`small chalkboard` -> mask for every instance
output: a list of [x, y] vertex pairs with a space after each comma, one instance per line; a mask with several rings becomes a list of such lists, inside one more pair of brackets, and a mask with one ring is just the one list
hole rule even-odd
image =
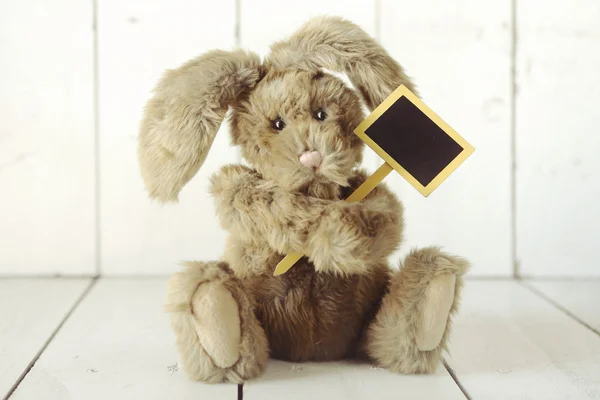
[[422, 194], [428, 197], [475, 149], [427, 106], [413, 93], [403, 85], [398, 88], [371, 113], [355, 130], [356, 134], [386, 162]]

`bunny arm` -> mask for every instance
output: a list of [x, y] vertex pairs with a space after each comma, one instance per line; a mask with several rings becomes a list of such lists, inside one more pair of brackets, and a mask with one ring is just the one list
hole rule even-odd
[[[384, 184], [378, 184], [362, 201], [350, 203], [338, 200], [335, 207], [328, 207], [321, 221], [309, 237], [307, 252], [317, 271], [332, 272], [344, 275], [368, 273], [373, 265], [380, 262], [384, 262], [390, 254], [397, 250], [402, 238], [403, 228], [403, 206], [392, 191]], [[348, 195], [367, 179], [367, 174], [363, 171], [358, 171], [357, 175], [350, 180]]]
[[223, 228], [233, 233], [244, 240], [266, 241], [271, 248], [281, 254], [304, 251], [309, 233], [327, 207], [333, 202], [283, 190], [272, 182], [264, 180], [256, 171], [241, 165], [227, 165], [211, 177], [210, 191], [214, 199], [217, 215]]
[[[401, 205], [387, 188], [381, 185], [372, 191], [362, 202], [348, 203], [342, 200], [326, 200], [287, 191], [264, 179], [254, 170], [240, 165], [227, 165], [211, 178], [211, 192], [215, 200], [217, 214], [223, 227], [241, 238], [264, 239], [272, 249], [281, 254], [300, 252], [306, 255], [318, 271], [346, 274], [366, 273], [374, 262], [383, 260], [396, 249], [400, 241], [402, 230]], [[366, 178], [365, 173], [361, 173], [350, 183], [358, 186]]]

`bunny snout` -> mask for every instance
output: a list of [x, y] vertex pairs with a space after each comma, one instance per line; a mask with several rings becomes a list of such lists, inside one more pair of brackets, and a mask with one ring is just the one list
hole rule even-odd
[[315, 169], [316, 169], [320, 166], [322, 161], [322, 157], [320, 153], [317, 151], [306, 151], [300, 155], [299, 160], [302, 165]]

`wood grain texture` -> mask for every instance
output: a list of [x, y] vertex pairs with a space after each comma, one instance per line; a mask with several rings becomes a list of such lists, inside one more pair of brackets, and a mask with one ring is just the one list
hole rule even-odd
[[600, 185], [597, 173], [600, 169], [598, 124], [600, 120], [600, 110], [597, 99], [600, 82], [600, 2], [593, 0], [577, 0], [569, 3], [556, 0], [545, 2], [543, 8], [536, 0], [519, 0], [517, 10], [518, 20], [516, 124], [517, 164], [517, 222], [518, 254], [522, 276], [600, 276], [600, 270], [593, 261], [596, 256], [598, 237], [596, 228], [600, 223], [600, 213], [596, 201]]
[[0, 397], [4, 398], [38, 353], [44, 346], [89, 284], [89, 279], [5, 279], [0, 281]]
[[440, 245], [471, 260], [473, 265], [470, 275], [507, 276], [512, 274], [511, 223], [511, 201], [510, 66], [511, 62], [510, 19], [510, 2], [499, 0], [481, 2], [476, 0], [439, 0], [407, 3], [390, 0], [380, 0], [381, 42], [415, 81], [422, 100], [477, 150], [426, 199], [398, 175], [391, 175], [385, 180], [401, 197], [406, 207], [406, 242], [399, 255], [416, 246]]
[[449, 363], [469, 395], [475, 399], [600, 399], [600, 336], [580, 324], [527, 288], [513, 281], [468, 281], [465, 287], [462, 309], [455, 321]]
[[588, 325], [597, 332], [600, 332], [600, 310], [598, 305], [600, 304], [600, 280], [594, 280], [584, 281], [580, 280], [566, 281], [551, 281], [529, 280], [526, 283], [539, 291], [576, 318]]
[[92, 3], [88, 1], [58, 0], [51, 2], [40, 0], [26, 0], [17, 2], [0, 2], [0, 105], [2, 119], [0, 129], [0, 275], [69, 274], [79, 275], [93, 273], [95, 269], [95, 224], [94, 220], [95, 198], [94, 163], [93, 70]]
[[[156, 399], [174, 398], [181, 399], [237, 399], [237, 385], [207, 385], [190, 381], [180, 368], [167, 316], [162, 309], [167, 280], [153, 278], [137, 279], [101, 279], [73, 312], [10, 399], [129, 399], [133, 398]], [[513, 281], [470, 281], [466, 283], [461, 310], [455, 320], [448, 362], [471, 399], [600, 399], [600, 336], [578, 322], [521, 283]], [[244, 385], [244, 399], [284, 398], [289, 399], [323, 398], [334, 399], [465, 398], [442, 365], [434, 375], [403, 376], [363, 364], [348, 362], [298, 364], [271, 360], [263, 376]], [[47, 340], [88, 285], [88, 280], [9, 280], [0, 280], [0, 393], [6, 392]], [[598, 303], [597, 282], [536, 282], [532, 286], [589, 324], [594, 325], [593, 305]]]
[[162, 279], [100, 280], [69, 319], [12, 396], [10, 400], [31, 399], [153, 399], [201, 399], [205, 398], [233, 400], [237, 399], [237, 385], [207, 385], [189, 380], [179, 365], [173, 337], [167, 317], [162, 308], [167, 282]]
[[162, 274], [175, 271], [179, 262], [185, 260], [210, 260], [220, 258], [224, 245], [224, 234], [215, 215], [212, 199], [208, 196], [208, 179], [220, 166], [237, 160], [237, 154], [230, 145], [227, 123], [222, 126], [203, 167], [182, 192], [179, 203], [161, 206], [149, 200], [143, 186], [137, 162], [137, 135], [143, 107], [150, 96], [150, 92], [165, 69], [176, 67], [188, 60], [214, 48], [231, 50], [235, 42], [235, 17], [234, 0], [207, 3], [190, 0], [130, 0], [122, 1], [98, 0], [99, 109], [101, 177], [101, 248], [102, 272], [113, 275], [148, 274]]
[[270, 45], [276, 41], [284, 39], [295, 32], [301, 25], [311, 18], [324, 15], [333, 15], [347, 18], [359, 25], [372, 36], [376, 36], [376, 15], [375, 0], [354, 0], [346, 1], [342, 4], [333, 0], [308, 0], [304, 2], [286, 2], [284, 11], [281, 7], [281, 2], [274, 0], [240, 0], [240, 31], [241, 45], [257, 52], [263, 56], [268, 53]]
[[342, 399], [379, 399], [383, 400], [404, 398], [419, 399], [464, 399], [465, 397], [442, 365], [434, 375], [419, 375], [405, 376], [392, 373], [386, 370], [369, 366], [345, 362], [333, 363], [310, 363], [298, 364], [275, 361], [270, 361], [264, 376], [254, 381], [247, 382], [244, 386], [244, 400], [275, 399], [319, 399], [324, 398], [333, 400]]

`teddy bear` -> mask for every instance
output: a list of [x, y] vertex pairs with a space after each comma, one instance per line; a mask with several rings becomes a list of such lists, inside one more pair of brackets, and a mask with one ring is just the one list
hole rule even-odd
[[[460, 256], [449, 254], [434, 246], [411, 250], [395, 268], [388, 260], [402, 243], [404, 207], [394, 192], [382, 182], [360, 202], [344, 201], [369, 175], [361, 166], [364, 143], [353, 131], [365, 117], [364, 107], [372, 111], [401, 84], [417, 94], [413, 81], [380, 44], [355, 23], [339, 17], [323, 16], [310, 19], [291, 35], [274, 43], [264, 60], [250, 50], [211, 50], [166, 72], [159, 79], [143, 111], [138, 140], [138, 159], [143, 182], [150, 198], [162, 203], [177, 202], [179, 193], [202, 166], [221, 124], [228, 118], [232, 145], [239, 147], [245, 164], [224, 166], [210, 177], [210, 191], [221, 227], [229, 234], [220, 260], [187, 262], [168, 280], [166, 305], [182, 364], [190, 379], [211, 383], [239, 383], [261, 376], [270, 358], [295, 362], [359, 359], [400, 374], [428, 374], [436, 370], [447, 345], [469, 262]], [[288, 253], [299, 252], [304, 255], [286, 274], [274, 276], [275, 267]], [[331, 71], [347, 75], [350, 84]]]

